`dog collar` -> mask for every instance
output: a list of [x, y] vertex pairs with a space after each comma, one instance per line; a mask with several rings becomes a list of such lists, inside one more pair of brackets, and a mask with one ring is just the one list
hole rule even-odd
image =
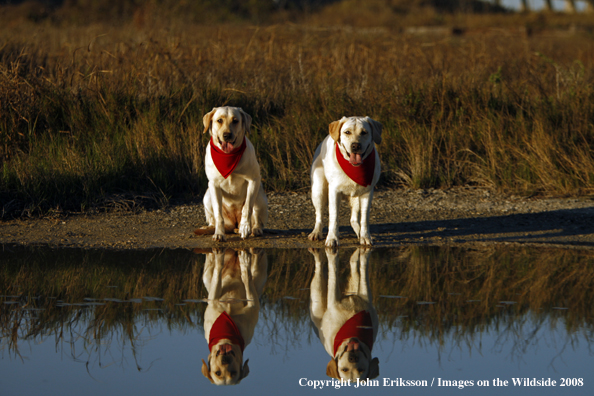
[[214, 164], [221, 175], [226, 179], [234, 170], [237, 165], [241, 159], [244, 152], [246, 148], [246, 140], [245, 136], [242, 143], [239, 147], [228, 153], [226, 153], [219, 148], [215, 145], [212, 136], [210, 143], [211, 151], [211, 156]]
[[360, 311], [348, 320], [345, 323], [340, 329], [336, 335], [334, 340], [333, 351], [335, 357], [339, 347], [345, 339], [353, 338], [355, 337], [368, 346], [370, 351], [372, 350], [374, 341], [372, 323], [370, 313], [367, 311]]
[[242, 353], [245, 347], [245, 342], [240, 332], [235, 323], [227, 313], [223, 312], [215, 321], [211, 329], [209, 336], [209, 352], [221, 339], [229, 339], [232, 343], [240, 346]]
[[375, 148], [373, 148], [371, 152], [362, 162], [360, 166], [353, 166], [349, 161], [345, 159], [340, 151], [338, 142], [335, 144], [336, 148], [336, 158], [341, 168], [349, 178], [358, 184], [365, 187], [370, 185], [372, 183], [375, 169]]

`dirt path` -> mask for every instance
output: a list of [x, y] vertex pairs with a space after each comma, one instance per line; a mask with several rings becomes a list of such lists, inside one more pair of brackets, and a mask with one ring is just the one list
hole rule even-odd
[[[406, 244], [461, 245], [502, 243], [551, 244], [594, 249], [594, 198], [588, 197], [566, 199], [562, 198], [530, 199], [496, 196], [485, 190], [468, 188], [445, 190], [392, 190], [376, 192], [371, 213], [371, 231], [376, 247], [396, 246]], [[95, 214], [71, 214], [53, 218], [0, 221], [0, 244], [38, 245], [65, 247], [133, 249], [154, 248], [205, 248], [217, 245], [207, 236], [193, 236], [194, 229], [205, 224], [202, 205], [180, 205], [165, 210], [143, 211], [138, 213], [118, 212]], [[314, 210], [307, 193], [289, 193], [285, 194], [269, 194], [269, 230], [264, 237], [243, 240], [237, 235], [229, 235], [226, 247], [296, 247], [323, 246], [322, 242], [312, 243], [306, 238], [314, 224]], [[356, 242], [348, 221], [348, 206], [345, 201], [341, 208], [341, 246], [355, 246]]]

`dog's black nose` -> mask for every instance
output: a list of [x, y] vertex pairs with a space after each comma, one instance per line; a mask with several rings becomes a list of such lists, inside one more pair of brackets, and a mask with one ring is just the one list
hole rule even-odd
[[224, 355], [221, 359], [221, 363], [224, 365], [228, 365], [231, 361], [231, 357], [227, 355]]
[[361, 149], [361, 144], [359, 143], [352, 143], [351, 146], [351, 151], [354, 152], [359, 152]]
[[232, 139], [232, 134], [228, 132], [224, 133], [223, 134], [223, 139], [226, 141], [228, 141]]
[[348, 358], [349, 363], [357, 363], [359, 359], [358, 356], [354, 355], [349, 355]]

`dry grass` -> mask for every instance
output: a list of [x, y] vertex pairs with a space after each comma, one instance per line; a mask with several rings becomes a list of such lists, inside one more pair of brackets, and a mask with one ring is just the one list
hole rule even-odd
[[[207, 137], [201, 135], [203, 114], [216, 105], [238, 105], [254, 116], [251, 139], [257, 149], [266, 190], [296, 190], [309, 188], [308, 170], [315, 147], [327, 132], [327, 124], [345, 115], [370, 115], [386, 126], [380, 151], [383, 174], [379, 186], [442, 187], [471, 184], [522, 194], [578, 195], [591, 193], [594, 185], [593, 135], [594, 131], [594, 42], [590, 33], [566, 30], [573, 23], [583, 27], [583, 17], [481, 16], [453, 15], [439, 22], [467, 29], [464, 35], [410, 35], [402, 31], [416, 21], [396, 13], [378, 29], [323, 26], [313, 15], [307, 24], [249, 25], [197, 25], [148, 14], [140, 23], [137, 17], [115, 26], [103, 22], [88, 25], [39, 23], [16, 19], [0, 28], [0, 198], [3, 216], [103, 207], [117, 196], [147, 205], [165, 205], [172, 201], [198, 198], [206, 188], [202, 160]], [[403, 21], [398, 28], [386, 27], [398, 20]]]

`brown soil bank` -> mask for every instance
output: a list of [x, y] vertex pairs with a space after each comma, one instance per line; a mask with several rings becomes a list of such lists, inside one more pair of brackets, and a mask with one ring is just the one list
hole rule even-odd
[[[587, 248], [594, 248], [594, 197], [533, 199], [499, 196], [483, 189], [459, 188], [448, 190], [389, 190], [376, 192], [371, 213], [371, 229], [376, 247], [398, 246], [404, 244], [454, 244], [458, 245], [503, 243], [550, 244]], [[243, 240], [237, 235], [228, 235], [228, 241], [223, 244], [214, 243], [209, 236], [194, 236], [193, 229], [206, 224], [202, 205], [181, 205], [162, 210], [136, 212], [117, 212], [94, 214], [70, 214], [57, 217], [0, 222], [0, 244], [39, 245], [66, 247], [132, 249], [157, 248], [207, 248], [212, 246], [301, 248], [312, 246], [323, 246], [323, 242], [312, 242], [306, 239], [314, 224], [314, 212], [308, 193], [288, 193], [284, 194], [269, 194], [269, 214], [268, 231], [264, 237]], [[340, 212], [341, 246], [355, 246], [357, 242], [348, 222], [348, 206], [345, 201]]]

